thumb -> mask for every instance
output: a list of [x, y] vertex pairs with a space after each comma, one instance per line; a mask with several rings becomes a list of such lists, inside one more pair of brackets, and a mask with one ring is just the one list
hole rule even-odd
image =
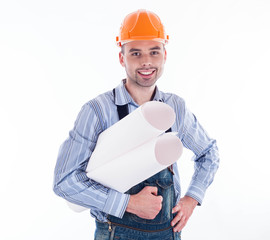
[[153, 195], [157, 196], [158, 192], [158, 188], [156, 187], [148, 187], [151, 189], [149, 189], [151, 194], [153, 194]]

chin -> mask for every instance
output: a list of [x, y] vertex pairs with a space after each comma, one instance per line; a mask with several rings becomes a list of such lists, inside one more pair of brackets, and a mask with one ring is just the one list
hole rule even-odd
[[156, 82], [157, 81], [153, 81], [149, 82], [138, 82], [136, 83], [142, 87], [150, 87], [155, 86]]

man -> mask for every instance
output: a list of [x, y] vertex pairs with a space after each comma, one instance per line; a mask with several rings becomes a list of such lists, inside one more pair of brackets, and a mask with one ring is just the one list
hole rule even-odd
[[[140, 10], [130, 14], [124, 19], [117, 42], [121, 49], [119, 56], [120, 64], [126, 69], [126, 77], [116, 89], [100, 95], [84, 105], [67, 140], [61, 146], [55, 170], [54, 189], [55, 193], [69, 201], [91, 209], [91, 214], [96, 220], [96, 226], [95, 239], [181, 239], [181, 231], [186, 224], [195, 207], [201, 204], [206, 190], [213, 180], [215, 173], [218, 168], [219, 158], [215, 140], [209, 137], [198, 122], [196, 118], [187, 108], [183, 99], [173, 94], [160, 92], [155, 83], [162, 74], [167, 55], [165, 45], [168, 41], [168, 36], [164, 33], [164, 28], [158, 16], [151, 12], [144, 10]], [[95, 147], [99, 134], [139, 106], [149, 101], [161, 101], [171, 106], [176, 111], [176, 121], [170, 130], [176, 132], [185, 147], [193, 151], [195, 155], [194, 159], [195, 171], [188, 189], [184, 197], [180, 198], [180, 186], [178, 169], [176, 163], [153, 176], [149, 176], [147, 180], [135, 186], [124, 194], [108, 188], [88, 178], [85, 172], [88, 162]]]

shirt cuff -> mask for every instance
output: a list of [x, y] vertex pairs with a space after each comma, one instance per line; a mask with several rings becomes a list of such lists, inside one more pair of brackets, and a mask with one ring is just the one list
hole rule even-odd
[[112, 215], [119, 218], [122, 218], [126, 210], [130, 197], [130, 195], [128, 194], [124, 194], [112, 189], [110, 189], [108, 195], [103, 211], [104, 212], [110, 215]]
[[191, 197], [197, 201], [198, 201], [198, 205], [201, 205], [205, 194], [206, 188], [204, 185], [197, 181], [192, 180], [191, 184], [190, 185], [186, 194], [184, 195]]

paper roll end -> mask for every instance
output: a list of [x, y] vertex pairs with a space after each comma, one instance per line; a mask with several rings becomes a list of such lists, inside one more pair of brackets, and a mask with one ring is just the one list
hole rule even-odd
[[70, 202], [68, 201], [66, 201], [66, 202], [70, 209], [71, 209], [75, 212], [79, 213], [84, 211], [88, 209], [86, 208], [81, 206]]
[[168, 105], [162, 102], [154, 101], [150, 101], [142, 105], [142, 113], [147, 122], [157, 129], [160, 130], [165, 131], [171, 127], [175, 121], [175, 113], [173, 109]]
[[183, 152], [183, 147], [182, 143], [178, 137], [172, 134], [164, 134], [157, 140], [155, 148], [155, 153], [156, 159], [161, 165], [168, 166], [172, 164], [178, 160], [181, 156]]

